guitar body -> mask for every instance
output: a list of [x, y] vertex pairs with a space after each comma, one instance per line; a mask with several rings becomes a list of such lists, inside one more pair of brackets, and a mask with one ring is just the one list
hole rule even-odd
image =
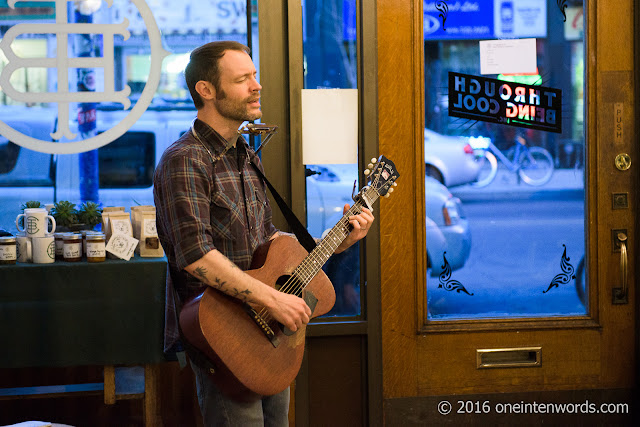
[[[228, 395], [236, 400], [251, 401], [279, 393], [291, 384], [300, 369], [304, 351], [306, 325], [291, 335], [285, 335], [280, 325], [267, 314], [265, 320], [275, 335], [275, 339], [269, 339], [239, 300], [209, 287], [202, 295], [186, 303], [180, 314], [180, 325], [185, 338], [209, 358], [216, 367], [212, 377], [218, 386]], [[302, 262], [310, 254], [291, 236], [279, 236], [260, 246], [255, 252], [250, 270], [245, 273], [276, 289]], [[302, 291], [303, 298], [318, 299], [311, 317], [316, 317], [328, 312], [335, 304], [335, 291], [324, 271], [320, 270]], [[259, 314], [262, 310], [262, 306], [252, 306]]]

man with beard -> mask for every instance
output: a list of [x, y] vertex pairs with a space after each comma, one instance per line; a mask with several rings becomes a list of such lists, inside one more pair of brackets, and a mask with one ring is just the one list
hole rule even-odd
[[[271, 221], [271, 210], [265, 191], [265, 185], [249, 162], [263, 170], [260, 160], [237, 131], [243, 122], [259, 119], [262, 115], [259, 102], [261, 86], [256, 79], [256, 71], [247, 47], [237, 42], [224, 41], [208, 43], [194, 50], [185, 71], [185, 79], [198, 113], [192, 128], [166, 150], [159, 163], [154, 176], [154, 197], [157, 210], [157, 230], [169, 264], [165, 328], [165, 351], [174, 351], [179, 337], [176, 314], [185, 302], [202, 293], [207, 285], [245, 302], [255, 303], [266, 308], [272, 317], [293, 331], [308, 323], [311, 311], [302, 298], [278, 291], [243, 272], [249, 268], [253, 253], [258, 246], [280, 234]], [[263, 425], [288, 426], [289, 389], [253, 403], [238, 402], [224, 395], [212, 381], [205, 368], [191, 362], [195, 374], [199, 402], [205, 425]], [[342, 252], [366, 235], [374, 219], [367, 208], [360, 214], [350, 217], [352, 231], [335, 252]]]

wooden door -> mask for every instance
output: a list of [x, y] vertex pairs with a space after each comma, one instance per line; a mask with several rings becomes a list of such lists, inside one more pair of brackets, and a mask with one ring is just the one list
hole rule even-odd
[[[532, 409], [534, 404], [565, 403], [575, 416], [587, 421], [614, 422], [627, 419], [633, 407], [631, 390], [637, 383], [637, 303], [635, 283], [635, 235], [637, 179], [633, 161], [638, 155], [637, 148], [634, 47], [638, 33], [634, 1], [585, 1], [585, 169], [585, 250], [588, 303], [583, 315], [438, 321], [429, 318], [427, 298], [424, 180], [423, 22], [422, 1], [402, 2], [378, 0], [378, 82], [380, 152], [393, 159], [404, 176], [395, 195], [380, 209], [384, 420], [390, 425], [457, 423], [462, 421], [489, 422], [495, 419], [521, 421], [523, 412], [537, 419], [554, 419], [560, 409]], [[624, 275], [627, 281], [627, 301], [621, 301], [614, 288], [621, 288]], [[624, 264], [618, 236], [622, 230], [626, 236], [625, 248], [629, 260]], [[556, 2], [548, 1], [548, 14], [553, 12]], [[625, 159], [631, 159], [631, 168], [624, 170]], [[489, 369], [481, 366], [483, 361], [493, 366]]]

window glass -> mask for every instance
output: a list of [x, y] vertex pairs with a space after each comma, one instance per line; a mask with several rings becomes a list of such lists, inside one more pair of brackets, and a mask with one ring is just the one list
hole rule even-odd
[[435, 2], [425, 2], [424, 26], [425, 80], [425, 186], [428, 260], [427, 303], [430, 320], [585, 316], [588, 305], [584, 269], [585, 247], [585, 221], [584, 50], [583, 2], [579, 0], [558, 2], [550, 0], [476, 0], [470, 8], [438, 8]]
[[[302, 0], [303, 18], [304, 89], [358, 89], [357, 75], [356, 0], [331, 0], [321, 2]], [[334, 226], [343, 215], [344, 204], [353, 204], [351, 197], [354, 185], [358, 185], [358, 164], [306, 164], [307, 225], [311, 235], [319, 238]], [[324, 267], [336, 290], [336, 305], [326, 316], [356, 316], [361, 314], [359, 244], [356, 244], [339, 256], [331, 257]]]
[[14, 170], [16, 165], [20, 147], [7, 139], [2, 137], [0, 140], [0, 173], [6, 174]]
[[[192, 49], [213, 40], [235, 40], [251, 47], [256, 66], [258, 66], [257, 0], [252, 0], [247, 11], [247, 0], [185, 0], [178, 2], [159, 0], [149, 1], [113, 0], [111, 7], [105, 2], [92, 2], [100, 7], [81, 16], [76, 14], [75, 3], [70, 1], [66, 11], [56, 11], [53, 3], [47, 7], [51, 14], [32, 15], [34, 9], [18, 7], [0, 14], [0, 40], [15, 38], [0, 50], [0, 73], [15, 64], [19, 67], [10, 75], [10, 85], [0, 85], [0, 121], [15, 131], [44, 143], [54, 141], [52, 134], [65, 127], [64, 103], [50, 97], [65, 90], [74, 98], [78, 92], [94, 90], [101, 98], [99, 102], [81, 104], [75, 100], [66, 104], [69, 130], [78, 136], [60, 139], [61, 143], [88, 139], [85, 124], [95, 119], [94, 135], [101, 135], [118, 125], [143, 100], [143, 89], [150, 83], [153, 67], [154, 49], [163, 48], [167, 54], [161, 62], [158, 85], [147, 108], [126, 133], [99, 149], [79, 154], [47, 154], [17, 145], [4, 132], [0, 138], [0, 229], [15, 232], [15, 218], [24, 202], [35, 199], [43, 204], [66, 200], [78, 205], [87, 199], [89, 182], [96, 182], [96, 200], [105, 206], [130, 206], [138, 204], [153, 204], [152, 179], [154, 168], [164, 150], [188, 129], [196, 113], [184, 81], [183, 71]], [[57, 17], [65, 14], [68, 22], [100, 25], [94, 34], [69, 34], [67, 41], [61, 32], [28, 34], [20, 24], [44, 23], [54, 24]], [[62, 68], [59, 62], [48, 68], [25, 62], [35, 58], [57, 60], [66, 56], [71, 61], [89, 57], [93, 62], [90, 68]], [[132, 103], [127, 110], [111, 96], [105, 94], [124, 90], [128, 86], [131, 93], [125, 97]], [[28, 100], [16, 100], [11, 90], [27, 95]], [[155, 32], [145, 12], [150, 12], [158, 28]], [[152, 49], [156, 33], [159, 37], [159, 44]], [[7, 2], [0, 1], [0, 8], [8, 9]], [[252, 31], [247, 31], [248, 13]], [[126, 29], [120, 25], [126, 19], [129, 24]]]
[[[47, 69], [42, 67], [28, 67], [20, 70], [12, 74], [10, 81], [11, 85], [18, 91], [23, 92], [30, 92], [41, 93], [47, 91]], [[12, 45], [15, 55], [21, 58], [34, 58], [47, 57], [47, 53], [49, 48], [49, 41], [45, 39], [35, 39], [18, 36]], [[10, 98], [2, 91], [0, 91], [1, 98], [0, 101], [1, 105], [19, 105], [21, 103]], [[3, 51], [0, 49], [0, 73], [9, 62]], [[36, 98], [28, 103], [29, 106], [35, 106], [42, 105]]]
[[98, 150], [100, 188], [147, 188], [153, 185], [153, 174], [155, 167], [155, 146], [156, 142], [154, 133], [130, 131], [111, 143]]

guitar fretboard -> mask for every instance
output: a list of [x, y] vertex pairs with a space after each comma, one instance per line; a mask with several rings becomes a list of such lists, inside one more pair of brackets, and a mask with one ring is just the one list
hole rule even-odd
[[[297, 293], [302, 291], [315, 276], [329, 258], [346, 238], [350, 232], [349, 225], [349, 217], [361, 213], [364, 206], [363, 202], [358, 199], [349, 209], [345, 214], [317, 245], [315, 249], [310, 253], [294, 271], [292, 275], [297, 279], [297, 286], [293, 286], [291, 290], [284, 290], [289, 293]], [[379, 196], [377, 192], [372, 187], [365, 190], [365, 197], [372, 204]]]

